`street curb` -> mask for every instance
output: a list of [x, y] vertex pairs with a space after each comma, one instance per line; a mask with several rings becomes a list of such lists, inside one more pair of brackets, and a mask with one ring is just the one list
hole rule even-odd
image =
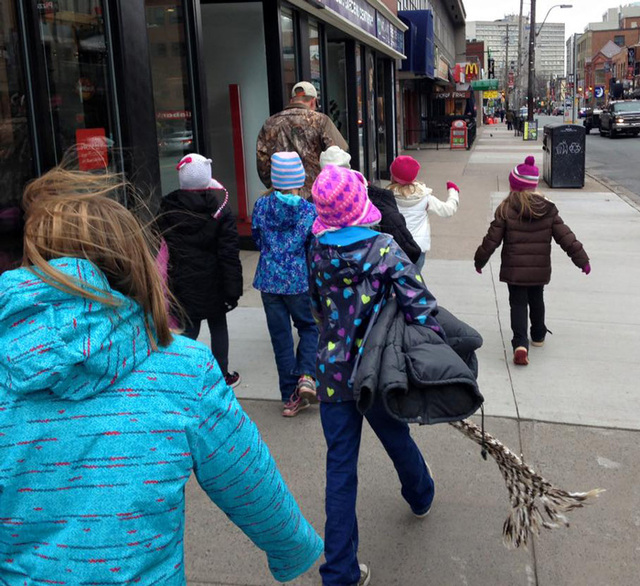
[[632, 192], [626, 188], [610, 180], [590, 172], [584, 173], [590, 178], [599, 183], [619, 197], [629, 205], [638, 211], [640, 211], [640, 196]]

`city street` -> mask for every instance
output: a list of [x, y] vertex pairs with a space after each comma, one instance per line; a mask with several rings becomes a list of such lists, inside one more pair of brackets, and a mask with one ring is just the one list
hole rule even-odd
[[[586, 163], [587, 173], [600, 180], [619, 193], [627, 190], [632, 193], [623, 193], [629, 196], [633, 195], [640, 203], [640, 176], [638, 172], [638, 163], [640, 159], [640, 137], [622, 136], [611, 139], [607, 136], [602, 137], [594, 128], [586, 138]], [[542, 129], [546, 124], [563, 123], [562, 116], [538, 116], [540, 133], [542, 136]], [[582, 125], [582, 118], [577, 122]]]
[[[558, 246], [554, 246], [552, 282], [546, 289], [548, 324], [553, 332], [543, 348], [533, 348], [529, 367], [514, 367], [511, 358], [507, 286], [498, 281], [499, 250], [481, 275], [475, 274], [472, 258], [499, 201], [507, 195], [509, 171], [531, 153], [542, 167], [542, 139], [527, 143], [501, 125], [482, 127], [471, 151], [427, 150], [408, 152], [422, 163], [421, 178], [442, 197], [447, 180], [455, 180], [461, 188], [459, 212], [451, 219], [432, 219], [433, 246], [422, 275], [440, 303], [478, 329], [485, 341], [479, 353], [480, 387], [486, 398], [487, 428], [553, 483], [572, 491], [607, 489], [597, 501], [569, 515], [571, 527], [545, 531], [528, 550], [507, 551], [501, 543], [502, 524], [509, 510], [508, 495], [495, 463], [482, 461], [478, 448], [447, 425], [413, 427], [413, 434], [433, 469], [437, 485], [433, 512], [424, 522], [414, 519], [401, 497], [393, 467], [369, 427], [364, 427], [359, 472], [360, 561], [372, 564], [372, 586], [453, 586], [636, 586], [640, 560], [640, 414], [638, 348], [640, 344], [640, 314], [636, 297], [640, 282], [640, 211], [588, 176], [584, 189], [552, 190], [541, 181], [540, 189], [558, 205], [561, 215], [585, 246], [594, 269], [588, 277], [580, 273]], [[255, 420], [306, 516], [319, 532], [323, 533], [325, 445], [316, 406], [288, 421], [281, 416], [274, 361], [259, 295], [251, 287], [258, 254], [246, 251], [242, 256], [246, 288], [238, 309], [230, 313], [231, 365], [244, 379], [236, 391], [249, 415]], [[188, 485], [185, 565], [190, 586], [265, 586], [274, 584], [266, 569], [265, 558], [214, 506], [193, 480]], [[292, 584], [310, 586], [320, 582], [316, 567]], [[199, 340], [208, 343], [205, 327]], [[631, 142], [602, 140], [615, 145]]]

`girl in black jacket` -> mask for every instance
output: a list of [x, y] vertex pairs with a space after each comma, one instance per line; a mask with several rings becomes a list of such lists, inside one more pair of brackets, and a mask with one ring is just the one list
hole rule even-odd
[[163, 199], [158, 223], [169, 248], [169, 287], [184, 311], [186, 318], [184, 335], [197, 340], [202, 320], [207, 320], [211, 336], [211, 349], [229, 385], [235, 387], [241, 381], [238, 372], [228, 372], [228, 357], [229, 343], [226, 313], [237, 306], [243, 287], [242, 268], [239, 256], [238, 234], [235, 220], [227, 204], [227, 196], [221, 203], [215, 191], [226, 189], [211, 176], [211, 161], [198, 154], [191, 154], [184, 157], [178, 165], [180, 189], [169, 194]]

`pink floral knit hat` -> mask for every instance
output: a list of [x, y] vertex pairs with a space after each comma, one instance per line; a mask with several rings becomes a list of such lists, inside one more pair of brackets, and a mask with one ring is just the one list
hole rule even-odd
[[316, 235], [350, 226], [366, 226], [378, 224], [382, 216], [380, 211], [373, 205], [368, 196], [366, 180], [359, 172], [333, 165], [327, 165], [317, 177], [312, 187], [312, 194], [318, 215], [312, 227], [312, 232]]

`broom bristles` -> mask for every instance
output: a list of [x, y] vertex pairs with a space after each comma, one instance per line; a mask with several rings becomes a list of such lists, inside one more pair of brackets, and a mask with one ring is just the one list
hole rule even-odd
[[470, 421], [462, 421], [449, 423], [466, 436], [482, 446], [496, 462], [507, 486], [512, 509], [503, 526], [503, 542], [508, 549], [527, 547], [532, 535], [539, 535], [542, 528], [551, 529], [561, 526], [570, 526], [565, 513], [584, 506], [603, 493], [604, 489], [594, 489], [587, 492], [572, 493], [556, 487], [537, 473], [519, 457], [495, 438]]

